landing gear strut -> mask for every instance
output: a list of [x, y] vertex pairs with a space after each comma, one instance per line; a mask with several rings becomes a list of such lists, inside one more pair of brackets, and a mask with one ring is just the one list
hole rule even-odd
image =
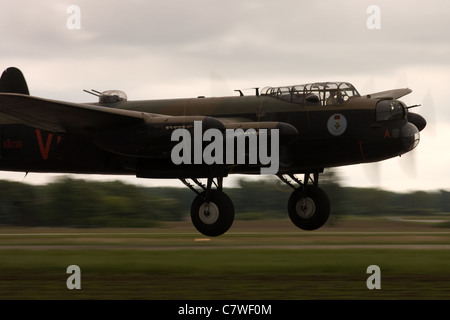
[[[182, 182], [197, 194], [192, 203], [191, 208], [191, 220], [196, 229], [201, 233], [207, 236], [218, 236], [226, 232], [231, 226], [234, 220], [234, 206], [231, 200], [222, 190], [222, 185], [223, 177], [218, 177], [216, 183], [211, 175], [209, 178], [206, 186], [201, 183], [198, 179], [191, 179], [195, 184], [203, 190], [203, 192], [199, 192], [195, 187], [184, 179], [181, 179]], [[211, 189], [213, 182], [217, 189]]]
[[[185, 178], [179, 179], [188, 187], [197, 194], [192, 203], [191, 208], [191, 220], [196, 229], [201, 233], [207, 236], [218, 236], [224, 234], [232, 226], [234, 219], [234, 206], [231, 200], [222, 190], [223, 175], [217, 174], [211, 170], [206, 186], [200, 182], [197, 178], [190, 178], [196, 185], [189, 183]], [[312, 178], [310, 172], [306, 172], [302, 183], [295, 175], [289, 173], [288, 178], [281, 174], [277, 175], [282, 181], [294, 189], [288, 201], [288, 211], [291, 221], [298, 227], [304, 230], [314, 230], [319, 228], [325, 224], [330, 214], [330, 202], [325, 192], [318, 187], [319, 170], [312, 172]], [[204, 191], [198, 191], [195, 185], [201, 189]], [[213, 183], [217, 189], [212, 189]]]
[[[281, 180], [294, 189], [288, 201], [288, 213], [291, 220], [298, 228], [305, 230], [316, 230], [325, 224], [328, 219], [330, 212], [330, 202], [328, 197], [324, 191], [318, 187], [319, 172], [317, 171], [313, 173], [313, 178], [311, 178], [311, 173], [307, 172], [304, 178], [303, 183], [293, 175], [291, 173], [289, 177], [300, 186], [297, 187], [283, 175], [277, 175]], [[311, 181], [312, 185], [307, 184]]]

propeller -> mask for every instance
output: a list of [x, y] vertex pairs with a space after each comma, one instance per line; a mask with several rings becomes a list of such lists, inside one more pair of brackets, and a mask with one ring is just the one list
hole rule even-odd
[[427, 128], [426, 130], [427, 134], [432, 134], [430, 135], [435, 136], [437, 132], [437, 125], [435, 108], [433, 96], [431, 92], [432, 91], [428, 89], [426, 94], [423, 100], [423, 110], [424, 118], [426, 119], [427, 123]]
[[[415, 125], [421, 132], [424, 128], [426, 133], [434, 135], [436, 130], [433, 98], [430, 89], [423, 99], [421, 105], [414, 105], [408, 106], [408, 121]], [[401, 156], [400, 162], [400, 166], [404, 172], [408, 177], [415, 178], [417, 177], [417, 150], [413, 150]], [[381, 182], [381, 165], [378, 161], [374, 163], [366, 164], [362, 165], [365, 174], [371, 183], [377, 186], [379, 186]], [[370, 92], [373, 92], [374, 82], [373, 78], [370, 78], [364, 87]], [[405, 87], [406, 81], [406, 74], [402, 74], [398, 82], [397, 87]], [[424, 115], [423, 116], [416, 112], [415, 108], [419, 107]], [[401, 100], [408, 104], [409, 100], [409, 97], [403, 97]]]
[[[412, 123], [421, 131], [425, 129], [424, 133], [425, 132], [428, 134], [435, 135], [436, 125], [434, 108], [434, 104], [432, 94], [429, 89], [422, 101], [422, 105], [417, 105], [412, 106], [408, 107], [409, 111], [408, 115], [408, 121]], [[406, 175], [412, 178], [417, 178], [417, 149], [414, 149], [401, 157], [406, 161], [403, 161], [401, 166]], [[422, 116], [417, 113], [410, 111], [411, 109], [419, 106], [423, 109], [424, 116]]]
[[381, 168], [380, 170], [381, 164], [378, 162], [375, 162], [371, 163], [361, 164], [361, 166], [367, 178], [371, 183], [372, 184], [376, 186], [377, 188], [380, 187], [381, 181]]
[[[361, 164], [361, 166], [363, 170], [365, 175], [370, 182], [372, 184], [376, 186], [376, 187], [380, 187], [381, 181], [381, 168], [380, 170], [381, 164], [378, 162], [375, 162], [371, 163]], [[375, 82], [374, 77], [370, 77], [368, 81], [366, 83], [362, 88], [362, 92], [367, 92], [369, 93], [374, 92], [375, 84]]]
[[400, 165], [403, 171], [408, 177], [413, 178], [417, 178], [417, 158], [415, 150], [413, 150], [401, 156], [402, 160], [401, 161], [401, 165]]

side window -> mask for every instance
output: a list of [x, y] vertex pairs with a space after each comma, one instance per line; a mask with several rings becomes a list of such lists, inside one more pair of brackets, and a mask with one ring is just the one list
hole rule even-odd
[[399, 119], [403, 119], [405, 115], [404, 113], [404, 109], [401, 102], [393, 100], [383, 100], [379, 102], [378, 101], [376, 108], [376, 120], [379, 121], [395, 120]]

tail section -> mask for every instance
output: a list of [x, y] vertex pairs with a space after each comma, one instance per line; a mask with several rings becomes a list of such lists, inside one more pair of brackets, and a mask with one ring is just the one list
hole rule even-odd
[[20, 94], [29, 95], [28, 87], [24, 77], [21, 71], [14, 67], [10, 67], [4, 71], [0, 79], [0, 92], [7, 93], [15, 93]]

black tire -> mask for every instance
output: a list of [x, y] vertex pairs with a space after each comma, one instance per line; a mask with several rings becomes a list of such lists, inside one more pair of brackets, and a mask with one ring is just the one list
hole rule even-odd
[[[234, 219], [234, 206], [230, 198], [223, 192], [216, 190], [210, 190], [210, 200], [209, 205], [205, 200], [205, 192], [203, 192], [194, 199], [191, 206], [191, 220], [196, 229], [201, 233], [207, 236], [219, 236], [226, 232], [232, 226]], [[209, 207], [209, 211], [205, 210]]]
[[301, 188], [294, 190], [289, 199], [288, 204], [288, 211], [291, 221], [299, 228], [305, 230], [315, 230], [323, 226], [328, 219], [330, 212], [330, 202], [328, 197], [323, 190], [316, 186], [307, 186], [306, 191], [306, 196], [303, 195], [303, 189]]

